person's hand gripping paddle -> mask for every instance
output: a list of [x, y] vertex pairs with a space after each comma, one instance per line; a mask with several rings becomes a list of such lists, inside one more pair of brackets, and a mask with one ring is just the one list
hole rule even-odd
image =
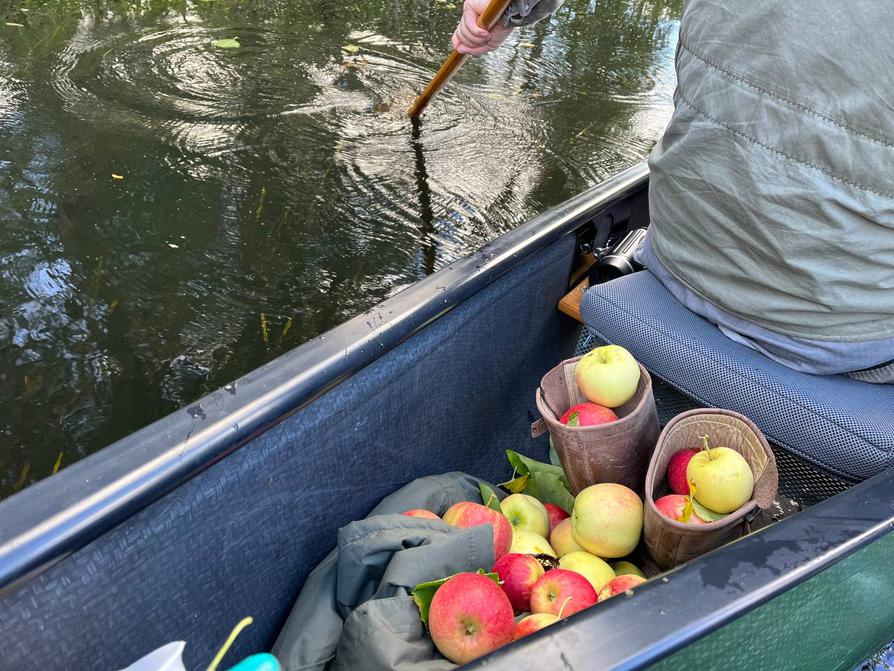
[[410, 117], [417, 118], [423, 111], [431, 100], [452, 77], [469, 55], [476, 55], [490, 50], [502, 42], [512, 29], [497, 26], [511, 0], [491, 0], [475, 21], [474, 17], [475, 13], [471, 3], [466, 3], [463, 19], [453, 37], [454, 50], [444, 62], [424, 91], [416, 99], [408, 112]]

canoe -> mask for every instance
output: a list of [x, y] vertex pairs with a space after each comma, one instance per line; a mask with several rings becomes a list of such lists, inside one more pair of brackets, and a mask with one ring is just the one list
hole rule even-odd
[[[119, 669], [169, 641], [185, 639], [187, 668], [204, 668], [236, 621], [251, 614], [255, 622], [235, 641], [232, 660], [270, 648], [310, 570], [333, 548], [338, 528], [365, 515], [384, 496], [419, 476], [458, 469], [498, 483], [505, 475], [504, 450], [521, 448], [546, 461], [544, 439], [532, 443], [531, 422], [537, 417], [533, 393], [545, 371], [591, 340], [592, 334], [556, 307], [578, 280], [575, 260], [648, 223], [648, 169], [640, 164], [584, 192], [336, 328], [217, 391], [0, 503], [0, 642], [4, 669]], [[889, 558], [894, 548], [894, 471], [884, 468], [869, 478], [845, 476], [776, 445], [781, 495], [800, 511], [643, 585], [634, 598], [616, 598], [469, 665], [493, 669], [696, 668], [850, 668], [894, 638], [894, 579]], [[705, 401], [655, 372], [661, 419]]]

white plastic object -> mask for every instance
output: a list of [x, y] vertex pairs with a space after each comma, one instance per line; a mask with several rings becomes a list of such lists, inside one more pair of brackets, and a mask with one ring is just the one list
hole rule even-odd
[[121, 671], [186, 671], [182, 659], [182, 654], [186, 644], [185, 641], [176, 641], [167, 644], [157, 649], [143, 657]]

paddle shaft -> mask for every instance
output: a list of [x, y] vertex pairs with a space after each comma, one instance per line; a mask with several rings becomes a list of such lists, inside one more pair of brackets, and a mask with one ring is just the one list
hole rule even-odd
[[[467, 54], [461, 54], [454, 49], [450, 55], [444, 62], [423, 92], [418, 96], [409, 110], [409, 116], [414, 118], [419, 116], [426, 107], [430, 101], [451, 78], [467, 58]], [[490, 31], [498, 22], [512, 0], [491, 0], [486, 8], [479, 17], [477, 25]]]

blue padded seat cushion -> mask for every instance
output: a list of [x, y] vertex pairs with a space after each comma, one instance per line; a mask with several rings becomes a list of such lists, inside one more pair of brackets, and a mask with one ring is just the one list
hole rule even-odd
[[853, 480], [863, 480], [889, 467], [894, 443], [894, 385], [873, 385], [841, 376], [816, 376], [797, 372], [771, 360], [756, 351], [727, 339], [715, 325], [687, 310], [649, 271], [643, 271], [588, 289], [580, 307], [586, 324], [603, 341], [623, 345], [654, 374], [705, 405], [735, 410], [751, 418], [773, 442], [832, 473]]

